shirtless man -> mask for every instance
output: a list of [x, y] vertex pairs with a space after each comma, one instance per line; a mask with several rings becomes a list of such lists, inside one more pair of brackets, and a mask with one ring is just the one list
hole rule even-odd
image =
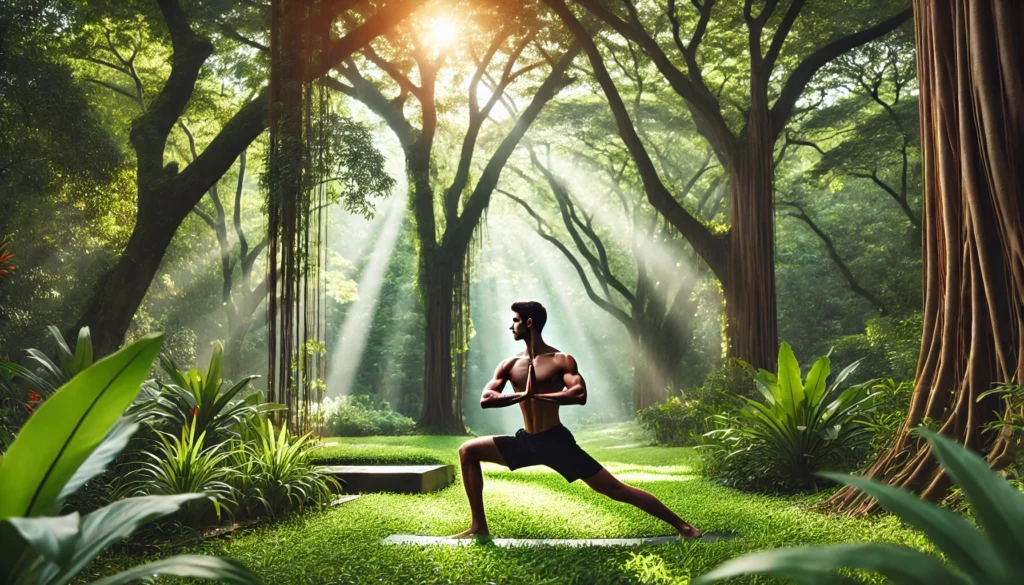
[[[505, 465], [511, 470], [541, 464], [553, 469], [570, 482], [581, 479], [594, 490], [615, 500], [631, 504], [671, 525], [682, 538], [697, 538], [701, 532], [682, 520], [654, 496], [642, 490], [623, 484], [578, 446], [570, 431], [559, 422], [560, 405], [585, 404], [587, 399], [586, 385], [572, 356], [546, 344], [540, 335], [547, 318], [546, 309], [536, 301], [514, 302], [511, 330], [515, 339], [524, 341], [528, 349], [500, 364], [482, 394], [481, 408], [496, 408], [519, 404], [523, 414], [525, 427], [512, 436], [488, 436], [467, 441], [459, 449], [463, 481], [471, 509], [472, 518], [470, 528], [454, 537], [464, 537], [489, 534], [482, 498], [483, 480], [480, 462], [485, 461]], [[503, 395], [502, 390], [510, 380], [516, 392]]]

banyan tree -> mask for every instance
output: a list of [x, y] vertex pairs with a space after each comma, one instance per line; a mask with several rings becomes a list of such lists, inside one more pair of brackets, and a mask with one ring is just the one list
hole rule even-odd
[[[869, 475], [890, 484], [919, 491], [926, 500], [943, 495], [950, 483], [933, 458], [927, 443], [909, 431], [920, 425], [932, 426], [985, 455], [995, 468], [1007, 464], [1018, 446], [1008, 427], [997, 422], [1008, 418], [1012, 407], [999, 393], [987, 393], [999, 383], [1020, 383], [1024, 377], [1024, 116], [1024, 45], [1019, 34], [1024, 28], [1024, 3], [996, 0], [914, 0], [914, 11], [920, 103], [923, 180], [924, 325], [914, 392], [908, 417], [887, 453], [870, 468]], [[854, 490], [844, 489], [833, 496], [828, 505], [852, 513], [865, 513], [875, 506]]]

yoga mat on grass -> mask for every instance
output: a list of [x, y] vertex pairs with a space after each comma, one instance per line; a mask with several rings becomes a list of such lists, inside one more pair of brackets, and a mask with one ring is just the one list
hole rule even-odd
[[[578, 539], [528, 539], [506, 538], [454, 538], [418, 535], [392, 535], [385, 538], [381, 543], [385, 545], [408, 545], [427, 546], [432, 545], [457, 547], [478, 544], [491, 544], [502, 547], [558, 546], [581, 547], [637, 546], [665, 544], [680, 541], [679, 536], [667, 536], [640, 538]], [[694, 539], [703, 542], [714, 542], [718, 540], [726, 540], [734, 538], [739, 535], [734, 533], [719, 532], [704, 534], [700, 539]]]

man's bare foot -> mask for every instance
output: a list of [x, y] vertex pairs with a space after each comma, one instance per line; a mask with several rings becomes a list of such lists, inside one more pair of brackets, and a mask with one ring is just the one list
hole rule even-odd
[[695, 539], [700, 538], [703, 534], [701, 531], [692, 526], [688, 524], [685, 524], [678, 530], [680, 538], [685, 539]]
[[472, 527], [464, 531], [454, 535], [449, 536], [448, 538], [470, 538], [479, 536], [484, 537], [489, 536], [489, 531], [485, 528], [483, 529]]

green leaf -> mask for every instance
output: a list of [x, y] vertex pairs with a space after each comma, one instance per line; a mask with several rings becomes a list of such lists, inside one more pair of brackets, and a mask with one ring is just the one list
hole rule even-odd
[[986, 532], [1006, 565], [1017, 576], [1024, 574], [1024, 496], [1006, 480], [995, 473], [981, 457], [949, 438], [919, 427], [916, 432], [931, 442], [934, 454], [949, 476], [963, 491], [972, 508], [979, 523]]
[[51, 583], [55, 585], [68, 582], [101, 552], [116, 541], [126, 538], [140, 527], [152, 521], [175, 512], [186, 502], [208, 497], [204, 494], [193, 493], [164, 496], [148, 496], [123, 499], [99, 509], [82, 518], [80, 529], [81, 535], [69, 563], [61, 564], [62, 571]]
[[911, 526], [921, 531], [955, 564], [976, 583], [1009, 583], [1009, 578], [1002, 563], [986, 538], [967, 520], [951, 511], [923, 501], [913, 493], [883, 484], [867, 478], [831, 472], [825, 472], [817, 475], [855, 487], [874, 499], [883, 507]]
[[64, 565], [72, 556], [79, 537], [79, 514], [75, 512], [64, 516], [35, 518], [10, 518], [4, 521], [11, 525], [31, 548], [46, 560], [57, 565]]
[[102, 443], [110, 429], [136, 396], [159, 350], [163, 335], [153, 334], [143, 338], [100, 361], [76, 376], [45, 402], [27, 422], [8, 450], [0, 468], [0, 520], [16, 516], [36, 516], [53, 514], [55, 503], [64, 486], [95, 449]]
[[66, 499], [91, 479], [103, 472], [108, 464], [125, 448], [138, 428], [138, 424], [133, 423], [131, 418], [122, 416], [115, 424], [99, 447], [91, 453], [84, 463], [76, 470], [74, 474], [61, 489], [56, 501], [56, 507], [62, 506]]
[[782, 342], [780, 346], [778, 357], [778, 394], [787, 401], [786, 410], [795, 415], [796, 405], [802, 404], [804, 400], [804, 392], [799, 365], [788, 343]]
[[89, 327], [82, 327], [79, 332], [76, 348], [71, 365], [72, 369], [68, 376], [73, 376], [91, 366], [93, 362], [93, 349]]
[[830, 360], [826, 357], [821, 357], [815, 362], [807, 376], [804, 388], [809, 405], [813, 407], [819, 403], [825, 394], [826, 388], [826, 381], [830, 373]]
[[118, 574], [95, 581], [91, 585], [118, 585], [141, 579], [147, 579], [157, 575], [172, 575], [202, 579], [215, 580], [234, 585], [262, 585], [260, 579], [248, 569], [236, 561], [229, 559], [196, 555], [180, 555], [131, 568]]
[[785, 548], [748, 554], [731, 560], [692, 581], [692, 585], [707, 585], [737, 576], [756, 574], [771, 575], [795, 580], [805, 583], [818, 583], [839, 568], [854, 568], [882, 574], [898, 585], [971, 585], [961, 576], [953, 572], [937, 558], [916, 550], [889, 544], [845, 544], [825, 547], [809, 547]]

